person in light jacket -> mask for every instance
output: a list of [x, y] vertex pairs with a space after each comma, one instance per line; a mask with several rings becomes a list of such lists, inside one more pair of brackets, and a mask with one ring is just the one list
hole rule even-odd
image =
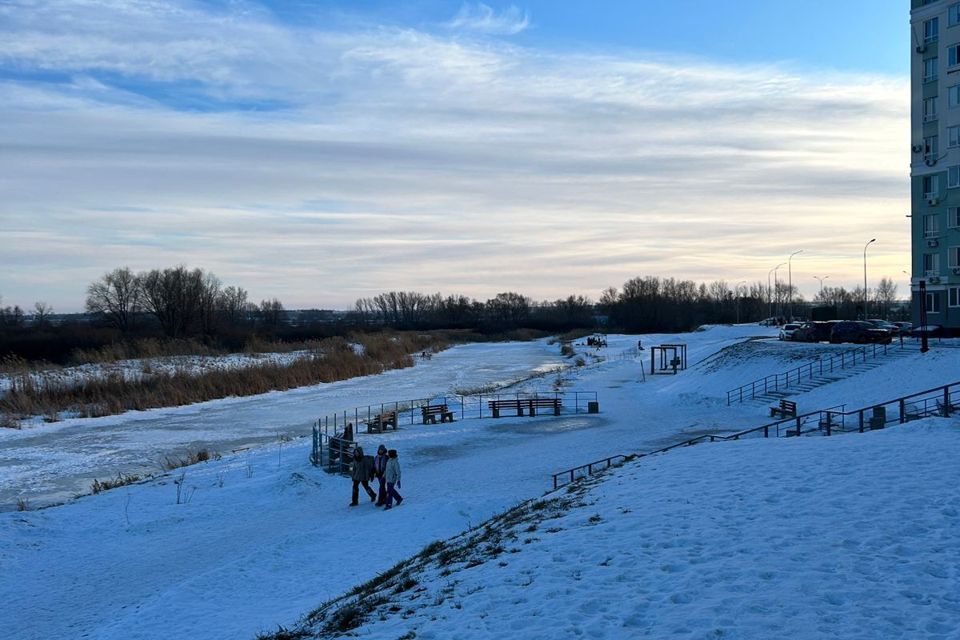
[[392, 508], [392, 503], [395, 498], [398, 507], [402, 502], [403, 498], [396, 490], [401, 484], [401, 470], [398, 458], [398, 453], [394, 448], [388, 451], [388, 458], [385, 470], [385, 477], [387, 488], [386, 504], [383, 510], [388, 510]]
[[350, 506], [358, 506], [359, 485], [362, 485], [372, 501], [375, 501], [377, 497], [375, 492], [369, 487], [369, 481], [373, 474], [373, 458], [369, 456], [364, 456], [362, 448], [358, 446], [354, 452], [353, 463], [351, 467], [351, 477], [353, 482], [352, 493], [352, 500]]
[[374, 458], [374, 473], [379, 485], [376, 506], [385, 506], [387, 493], [385, 475], [387, 463], [389, 459], [387, 449], [382, 443], [378, 448], [377, 454]]

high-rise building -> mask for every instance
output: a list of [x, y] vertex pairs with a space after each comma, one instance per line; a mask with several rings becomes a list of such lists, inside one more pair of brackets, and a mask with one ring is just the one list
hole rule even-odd
[[[960, 0], [911, 0], [911, 75], [911, 98], [912, 272], [913, 322], [919, 323], [921, 309], [926, 309], [926, 323], [960, 331]], [[920, 293], [921, 280], [926, 290]]]

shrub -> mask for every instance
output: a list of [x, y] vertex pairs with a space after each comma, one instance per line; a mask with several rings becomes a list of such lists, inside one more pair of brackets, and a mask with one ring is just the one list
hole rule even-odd
[[122, 486], [133, 484], [140, 481], [143, 477], [136, 475], [125, 475], [119, 472], [116, 479], [109, 479], [102, 481], [95, 479], [92, 484], [91, 489], [94, 494], [111, 489]]

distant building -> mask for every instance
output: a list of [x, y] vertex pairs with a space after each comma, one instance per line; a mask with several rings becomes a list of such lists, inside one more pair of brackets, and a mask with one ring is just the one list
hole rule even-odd
[[[953, 0], [911, 0], [911, 107], [912, 270], [911, 285], [913, 302], [912, 313], [914, 324], [919, 321], [921, 307], [926, 309], [928, 323], [960, 331], [960, 2]], [[922, 300], [918, 289], [922, 280], [927, 287]]]

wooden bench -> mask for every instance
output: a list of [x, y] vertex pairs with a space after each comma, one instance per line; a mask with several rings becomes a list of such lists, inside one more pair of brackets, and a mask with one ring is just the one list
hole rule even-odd
[[397, 415], [395, 411], [386, 411], [386, 412], [373, 416], [367, 423], [367, 433], [379, 433], [385, 430], [386, 428], [391, 427], [395, 430], [397, 429]]
[[784, 418], [797, 416], [797, 410], [796, 403], [792, 401], [781, 399], [778, 407], [770, 407], [770, 416], [773, 417], [779, 414]]
[[553, 410], [554, 415], [560, 415], [560, 410], [562, 406], [562, 401], [558, 398], [530, 398], [526, 399], [490, 400], [488, 403], [494, 418], [499, 418], [501, 409], [512, 409], [517, 411], [516, 416], [524, 416], [525, 409], [528, 415], [533, 416], [537, 416], [537, 409], [546, 408]]
[[441, 404], [439, 405], [428, 405], [421, 407], [424, 424], [436, 424], [437, 415], [440, 417], [441, 422], [454, 422], [454, 416], [453, 412], [449, 410], [447, 404]]

